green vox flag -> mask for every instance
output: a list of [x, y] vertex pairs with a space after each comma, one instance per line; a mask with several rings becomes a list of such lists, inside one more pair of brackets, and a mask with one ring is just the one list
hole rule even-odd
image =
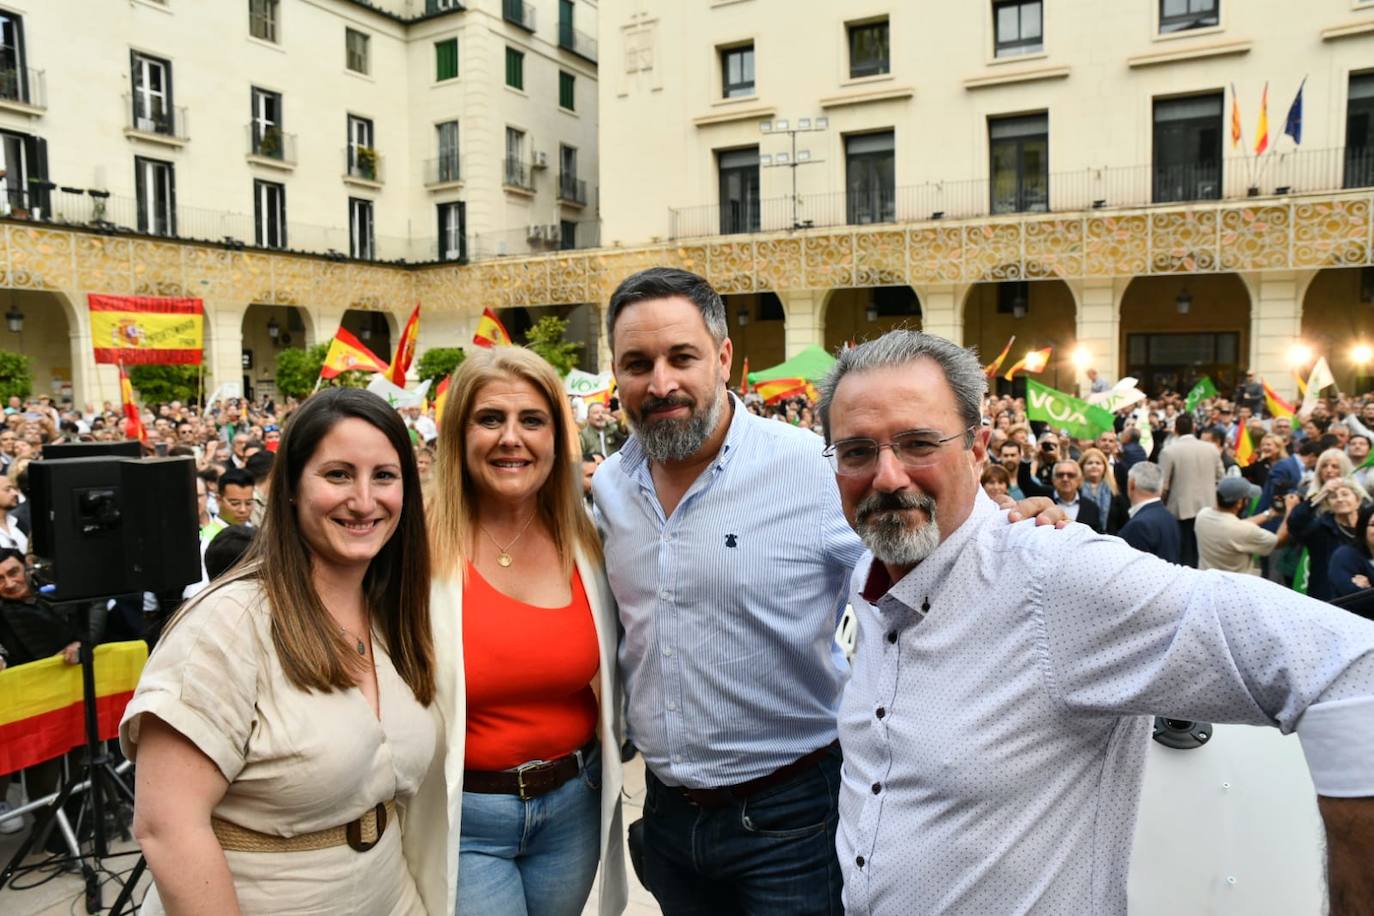
[[1114, 419], [1111, 413], [1101, 408], [1027, 378], [1027, 418], [1046, 422], [1056, 429], [1066, 429], [1073, 438], [1096, 438], [1100, 433], [1114, 429]]
[[1210, 377], [1206, 376], [1196, 383], [1186, 396], [1185, 409], [1191, 413], [1203, 399], [1216, 397], [1217, 391]]

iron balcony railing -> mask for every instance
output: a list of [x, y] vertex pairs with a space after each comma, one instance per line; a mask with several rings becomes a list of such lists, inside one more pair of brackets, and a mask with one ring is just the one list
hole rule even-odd
[[579, 250], [601, 247], [601, 225], [599, 220], [582, 220], [518, 227], [513, 229], [472, 234], [469, 241], [468, 252], [470, 260], [482, 260], [503, 257], [550, 253], [562, 250]]
[[272, 125], [264, 126], [255, 122], [246, 126], [249, 155], [278, 161], [284, 164], [296, 164], [296, 135], [283, 132], [279, 127]]
[[587, 182], [577, 178], [575, 174], [560, 173], [558, 184], [560, 201], [583, 205], [587, 204]]
[[594, 37], [574, 28], [570, 20], [561, 20], [559, 30], [559, 46], [591, 62], [596, 63], [598, 54], [597, 41]]
[[423, 170], [425, 184], [433, 185], [460, 181], [462, 176], [460, 155], [454, 151], [425, 161]]
[[913, 185], [866, 188], [856, 192], [833, 192], [749, 199], [709, 205], [670, 209], [670, 235], [673, 239], [858, 224], [911, 222], [944, 218], [973, 218], [1021, 212], [1064, 212], [1128, 208], [1211, 200], [1230, 200], [1374, 187], [1374, 147], [1341, 147], [1178, 165], [1088, 168], [1054, 173], [1021, 182], [983, 179], [927, 182]]
[[17, 68], [0, 68], [0, 99], [21, 103], [38, 108], [46, 108], [45, 71], [24, 67]]
[[348, 177], [377, 182], [383, 182], [383, 157], [375, 148], [358, 145], [350, 145], [344, 148], [345, 170]]
[[161, 100], [155, 97], [147, 98], [126, 94], [123, 97], [125, 110], [128, 114], [128, 128], [141, 133], [165, 136], [183, 140], [189, 138], [186, 107], [168, 106]]
[[509, 157], [504, 160], [504, 184], [508, 186], [528, 190], [533, 190], [533, 177], [531, 165], [518, 158]]
[[518, 0], [502, 0], [503, 17], [506, 21], [530, 32], [535, 32], [535, 10], [532, 4]]

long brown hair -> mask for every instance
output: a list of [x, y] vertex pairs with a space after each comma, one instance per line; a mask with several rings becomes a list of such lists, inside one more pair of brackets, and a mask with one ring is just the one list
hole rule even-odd
[[521, 379], [543, 394], [554, 422], [554, 461], [550, 475], [538, 495], [538, 509], [553, 538], [565, 572], [570, 575], [577, 550], [599, 561], [602, 555], [599, 539], [584, 507], [581, 491], [581, 452], [576, 426], [558, 375], [542, 357], [522, 347], [499, 347], [481, 351], [467, 358], [454, 373], [444, 413], [439, 419], [438, 453], [434, 471], [434, 498], [430, 513], [430, 542], [434, 576], [447, 577], [464, 568], [472, 552], [475, 527], [481, 512], [478, 495], [465, 463], [466, 434], [476, 396], [487, 383], [498, 380]]
[[240, 563], [187, 606], [194, 606], [225, 585], [244, 579], [257, 579], [269, 602], [273, 643], [288, 681], [299, 689], [327, 692], [352, 688], [367, 665], [339, 631], [312, 584], [311, 551], [301, 531], [293, 502], [304, 469], [321, 441], [336, 424], [348, 418], [359, 418], [381, 431], [398, 454], [404, 497], [396, 531], [371, 561], [363, 581], [365, 606], [398, 672], [422, 705], [429, 706], [435, 695], [434, 661], [429, 604], [429, 555], [421, 487], [408, 432], [398, 414], [376, 395], [359, 389], [330, 388], [309, 397], [287, 421], [271, 472], [266, 512], [260, 532]]

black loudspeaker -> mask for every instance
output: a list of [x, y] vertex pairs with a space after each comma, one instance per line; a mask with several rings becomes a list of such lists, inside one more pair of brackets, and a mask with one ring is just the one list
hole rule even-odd
[[57, 602], [179, 588], [201, 579], [193, 460], [188, 457], [136, 460], [108, 457], [87, 457], [36, 461], [29, 466], [32, 507], [32, 551], [35, 556], [34, 575], [46, 599]]
[[93, 457], [119, 457], [137, 459], [141, 457], [141, 444], [136, 440], [121, 440], [104, 442], [50, 443], [43, 446], [42, 453], [43, 460], [56, 460]]

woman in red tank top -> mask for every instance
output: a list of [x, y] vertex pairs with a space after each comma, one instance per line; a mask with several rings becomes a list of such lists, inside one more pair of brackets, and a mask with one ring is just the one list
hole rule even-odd
[[544, 359], [521, 347], [478, 351], [455, 372], [440, 425], [431, 515], [431, 548], [435, 563], [431, 602], [435, 628], [438, 694], [447, 729], [444, 793], [430, 798], [448, 822], [449, 844], [442, 862], [426, 863], [422, 881], [447, 880], [456, 914], [574, 916], [582, 912], [599, 865], [602, 869], [600, 913], [620, 913], [625, 906], [626, 884], [621, 842], [616, 613], [604, 575], [599, 539], [582, 504], [577, 432], [558, 376]]

